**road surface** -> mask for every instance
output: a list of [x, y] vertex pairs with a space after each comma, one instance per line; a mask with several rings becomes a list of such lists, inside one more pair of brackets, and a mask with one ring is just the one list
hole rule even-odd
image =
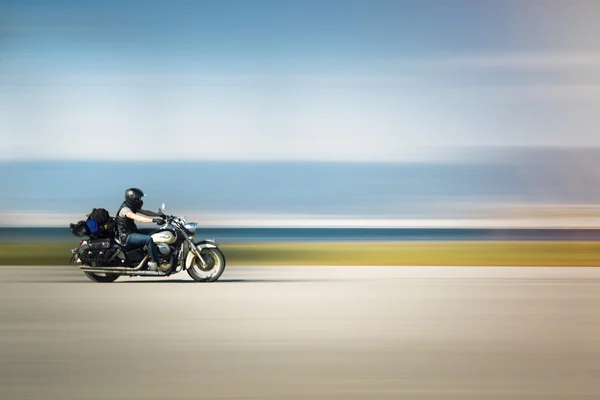
[[74, 268], [34, 267], [0, 267], [0, 399], [114, 400], [193, 399], [412, 399], [479, 400], [490, 399], [591, 399], [600, 399], [600, 268], [313, 267], [229, 267], [218, 283], [196, 284], [184, 274], [167, 279], [122, 278], [111, 284], [92, 283]]

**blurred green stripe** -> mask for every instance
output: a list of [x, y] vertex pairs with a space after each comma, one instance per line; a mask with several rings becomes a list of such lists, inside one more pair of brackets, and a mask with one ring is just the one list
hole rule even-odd
[[[252, 243], [226, 244], [221, 247], [227, 258], [228, 265], [402, 265], [461, 266], [600, 266], [600, 243], [596, 242], [379, 242], [311, 243]], [[0, 243], [0, 265], [64, 265], [69, 263], [73, 243], [44, 243]]]

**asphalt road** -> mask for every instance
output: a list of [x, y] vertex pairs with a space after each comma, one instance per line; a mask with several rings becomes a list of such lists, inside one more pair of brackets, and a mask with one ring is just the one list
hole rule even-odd
[[122, 278], [113, 284], [92, 283], [72, 268], [0, 267], [0, 400], [51, 399], [64, 400], [151, 399], [454, 399], [458, 400], [511, 399], [600, 399], [600, 268], [565, 268], [283, 267], [277, 268], [229, 267], [218, 283], [199, 284], [182, 275], [167, 280]]

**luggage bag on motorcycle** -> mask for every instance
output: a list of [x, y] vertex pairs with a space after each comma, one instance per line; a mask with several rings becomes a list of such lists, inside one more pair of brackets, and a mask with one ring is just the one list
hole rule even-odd
[[111, 237], [104, 239], [93, 239], [81, 245], [81, 246], [78, 250], [79, 259], [84, 263], [97, 262], [107, 262], [111, 261], [117, 253], [119, 248]]
[[89, 235], [89, 230], [86, 224], [86, 221], [82, 220], [76, 223], [77, 224], [70, 223], [70, 229], [73, 235], [77, 237], [84, 237]]
[[87, 216], [85, 220], [78, 221], [76, 224], [70, 223], [70, 229], [73, 234], [78, 237], [83, 237], [87, 236], [91, 239], [110, 238], [114, 238], [116, 233], [116, 224], [113, 217], [112, 219], [107, 210], [102, 208], [94, 208]]

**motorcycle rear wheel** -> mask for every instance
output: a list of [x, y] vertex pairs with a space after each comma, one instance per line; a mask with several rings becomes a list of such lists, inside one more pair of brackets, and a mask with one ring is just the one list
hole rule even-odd
[[[93, 272], [83, 271], [87, 278], [94, 282], [103, 283], [110, 283], [116, 281], [120, 276], [119, 274], [109, 273], [97, 273]], [[89, 266], [93, 267], [97, 267], [97, 263], [93, 262]]]
[[94, 282], [103, 283], [110, 283], [115, 281], [119, 278], [120, 274], [101, 274], [90, 272], [84, 271], [84, 273], [88, 279], [89, 279]]

